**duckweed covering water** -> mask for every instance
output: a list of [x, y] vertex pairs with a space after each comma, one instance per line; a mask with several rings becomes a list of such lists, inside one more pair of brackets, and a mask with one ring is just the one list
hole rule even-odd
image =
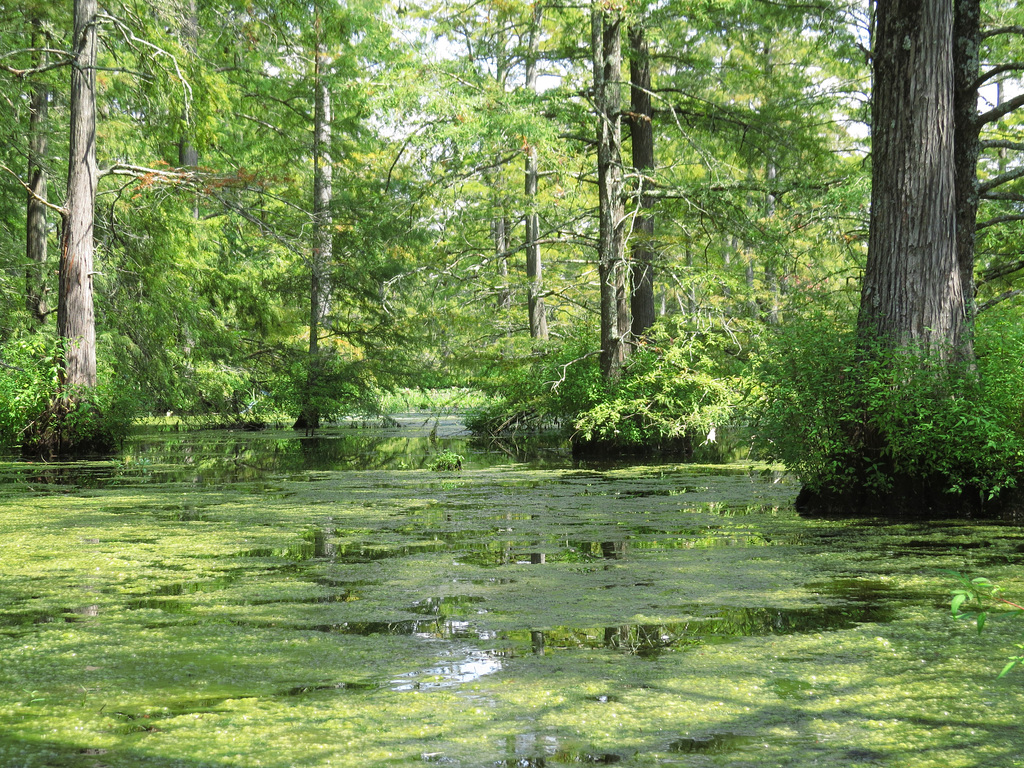
[[801, 519], [790, 509], [796, 487], [751, 467], [679, 466], [600, 468], [507, 464], [455, 444], [470, 459], [456, 478], [426, 471], [430, 445], [390, 434], [376, 436], [383, 453], [321, 444], [317, 450], [288, 434], [176, 436], [141, 441], [119, 462], [51, 466], [6, 464], [0, 489], [0, 766], [134, 767], [395, 765], [528, 766], [598, 763], [700, 766], [1017, 766], [1024, 699], [1019, 677], [995, 678], [1016, 636], [1014, 625], [994, 622], [984, 637], [948, 617], [946, 568], [985, 573], [1014, 588], [1024, 537], [1016, 526], [952, 522], [887, 525], [871, 519], [839, 522]]

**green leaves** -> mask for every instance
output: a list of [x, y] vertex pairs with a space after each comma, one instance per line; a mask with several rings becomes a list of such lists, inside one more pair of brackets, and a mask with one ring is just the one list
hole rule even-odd
[[964, 501], [981, 503], [1013, 485], [1024, 467], [1021, 438], [1007, 427], [1006, 419], [974, 371], [956, 368], [915, 350], [887, 351], [858, 336], [854, 328], [817, 317], [792, 324], [778, 335], [758, 360], [754, 375], [761, 388], [751, 410], [757, 426], [756, 446], [768, 460], [781, 461], [815, 492], [883, 497], [901, 484], [912, 484], [936, 497], [957, 493]]
[[[1004, 597], [1002, 588], [984, 576], [970, 578], [960, 573], [946, 570], [960, 585], [951, 591], [952, 597], [950, 605], [951, 614], [954, 619], [960, 619], [974, 617], [979, 635], [982, 633], [990, 616], [1013, 617], [1024, 615], [1024, 607]], [[1024, 661], [1024, 653], [1016, 656], [1012, 656], [999, 673], [998, 678], [1004, 677], [1019, 663]], [[1024, 644], [1019, 644], [1015, 647], [1024, 651]], [[996, 607], [1001, 608], [994, 615], [991, 611]]]

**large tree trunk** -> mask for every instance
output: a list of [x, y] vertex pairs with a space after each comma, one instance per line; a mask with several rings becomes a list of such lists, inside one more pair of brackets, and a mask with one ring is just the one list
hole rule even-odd
[[952, 5], [946, 0], [881, 0], [878, 4], [872, 118], [872, 193], [868, 258], [862, 291], [859, 324], [862, 331], [896, 348], [917, 347], [944, 356], [966, 353], [962, 346], [965, 317], [960, 268], [957, 260], [954, 176], [952, 35]]
[[626, 337], [622, 331], [625, 319], [620, 316], [624, 305], [624, 247], [623, 228], [624, 220], [623, 179], [621, 157], [621, 19], [619, 12], [595, 6], [591, 14], [591, 28], [594, 77], [594, 94], [597, 113], [597, 137], [599, 200], [599, 236], [598, 255], [601, 319], [601, 370], [607, 380], [618, 380], [627, 354]]
[[653, 206], [653, 198], [648, 192], [652, 183], [650, 175], [655, 166], [651, 95], [650, 57], [644, 26], [640, 23], [629, 28], [631, 88], [631, 103], [630, 126], [633, 165], [639, 181], [638, 211], [633, 224], [630, 307], [632, 320], [631, 335], [634, 339], [644, 334], [655, 323], [654, 278], [654, 218], [647, 212]]
[[96, 344], [93, 302], [94, 210], [98, 176], [95, 153], [96, 119], [95, 100], [96, 30], [97, 0], [74, 0], [73, 60], [71, 77], [69, 166], [65, 218], [59, 272], [58, 335], [65, 342], [63, 384], [70, 388], [96, 386]]
[[[47, 211], [47, 177], [46, 164], [49, 92], [44, 84], [32, 83], [29, 90], [29, 98], [28, 183], [26, 229], [26, 307], [39, 326], [45, 322], [49, 312], [46, 294], [45, 267], [48, 255], [47, 240], [48, 234]], [[40, 31], [41, 23], [33, 19], [33, 45], [42, 50], [45, 40]], [[46, 64], [46, 56], [42, 52], [37, 60], [38, 65]]]

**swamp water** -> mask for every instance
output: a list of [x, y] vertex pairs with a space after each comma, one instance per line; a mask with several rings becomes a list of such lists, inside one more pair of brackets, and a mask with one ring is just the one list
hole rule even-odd
[[[793, 513], [796, 485], [747, 465], [576, 466], [556, 454], [532, 463], [500, 452], [475, 450], [460, 438], [427, 439], [428, 423], [398, 429], [329, 431], [309, 440], [288, 432], [147, 434], [130, 443], [118, 461], [55, 465], [0, 463], [0, 767], [124, 767], [429, 765], [522, 767], [614, 763], [624, 766], [1024, 766], [1024, 672], [995, 678], [1024, 625], [993, 620], [983, 636], [948, 615], [949, 569], [988, 575], [1020, 596], [1024, 533], [1013, 525], [810, 520]], [[445, 446], [468, 456], [464, 472], [440, 475], [423, 468]]]

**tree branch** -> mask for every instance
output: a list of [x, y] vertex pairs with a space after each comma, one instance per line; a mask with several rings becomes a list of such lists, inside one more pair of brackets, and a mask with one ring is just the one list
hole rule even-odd
[[1024, 70], [1024, 63], [1015, 62], [1011, 62], [996, 66], [986, 72], [982, 73], [971, 85], [971, 90], [977, 90], [990, 80], [995, 77], [1005, 72], [1018, 71]]
[[1004, 184], [1024, 176], [1024, 167], [1019, 167], [996, 176], [982, 183], [979, 183], [978, 190], [982, 195]]
[[989, 111], [978, 115], [976, 119], [976, 124], [980, 126], [995, 122], [1004, 116], [1011, 113], [1024, 104], [1024, 94], [1021, 94], [1001, 104]]
[[192, 89], [180, 66], [176, 56], [151, 42], [136, 36], [132, 30], [123, 22], [115, 17], [105, 13], [98, 13], [96, 18], [113, 23], [130, 47], [141, 46], [146, 47], [157, 53], [170, 59], [178, 79], [181, 83], [185, 97], [184, 102], [184, 119], [186, 123], [191, 122], [191, 116], [190, 112], [192, 97]]
[[1004, 149], [1018, 151], [1024, 151], [1024, 143], [1005, 140], [985, 140], [981, 141], [981, 149]]
[[30, 185], [26, 184], [18, 174], [4, 164], [0, 164], [0, 170], [6, 171], [9, 174], [27, 191], [34, 201], [39, 203], [59, 214], [62, 218], [68, 214], [67, 209], [56, 205], [41, 197], [32, 189]]
[[1016, 25], [1010, 25], [982, 31], [981, 35], [982, 39], [988, 39], [992, 37], [1004, 35], [1024, 35], [1024, 26]]
[[0, 70], [21, 78], [39, 74], [71, 64], [74, 60], [67, 51], [45, 48], [28, 48], [10, 52], [0, 55], [0, 59], [24, 53], [40, 53], [55, 54], [61, 56], [58, 60], [26, 69], [19, 69], [0, 63]]
[[1002, 264], [998, 264], [981, 272], [978, 284], [981, 285], [1009, 275], [1024, 269], [1024, 259], [1019, 259], [1016, 261]]
[[1008, 214], [995, 217], [976, 223], [975, 227], [975, 231], [1005, 223], [1010, 223], [1018, 221], [1024, 221], [1024, 213], [1020, 214]]
[[1024, 289], [1011, 289], [977, 306], [976, 312], [980, 313], [1014, 297], [1024, 294]]

